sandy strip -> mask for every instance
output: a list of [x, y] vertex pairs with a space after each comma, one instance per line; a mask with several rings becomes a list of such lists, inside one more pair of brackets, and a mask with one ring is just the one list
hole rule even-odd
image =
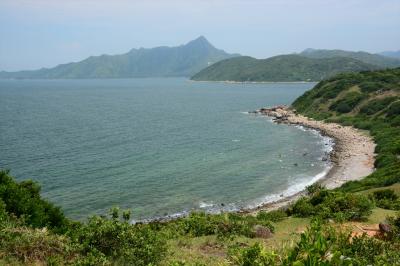
[[[301, 115], [296, 114], [286, 107], [282, 106], [259, 109], [256, 113], [273, 117], [275, 122], [288, 124], [299, 125], [318, 130], [323, 135], [329, 136], [335, 140], [334, 149], [330, 155], [333, 166], [326, 176], [322, 179], [319, 182], [327, 188], [332, 189], [339, 187], [348, 181], [355, 180], [359, 180], [370, 174], [374, 171], [374, 155], [375, 144], [372, 139], [367, 133], [349, 126], [344, 126], [334, 123], [327, 123], [311, 119]], [[275, 202], [265, 204], [255, 209], [243, 212], [254, 212], [260, 210], [274, 210], [286, 206], [306, 194], [305, 193], [304, 191]]]

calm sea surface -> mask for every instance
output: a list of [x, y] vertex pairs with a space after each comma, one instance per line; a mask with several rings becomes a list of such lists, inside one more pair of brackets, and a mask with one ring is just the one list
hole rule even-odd
[[114, 205], [132, 209], [134, 219], [143, 219], [183, 213], [192, 209], [202, 209], [210, 211], [235, 209], [252, 206], [296, 192], [320, 176], [327, 166], [321, 159], [329, 146], [327, 140], [312, 131], [285, 125], [272, 124], [268, 118], [245, 113], [265, 106], [279, 104], [288, 104], [315, 84], [310, 83], [298, 84], [233, 84], [192, 82], [179, 78], [104, 80], [0, 80], [0, 168], [8, 168], [18, 180], [33, 179], [41, 183], [43, 196], [61, 206], [67, 215], [81, 220], [91, 214], [102, 214]]

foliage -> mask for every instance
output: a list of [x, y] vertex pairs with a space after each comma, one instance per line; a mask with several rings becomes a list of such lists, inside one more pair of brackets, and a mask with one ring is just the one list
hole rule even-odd
[[373, 206], [372, 201], [363, 195], [331, 191], [325, 189], [321, 189], [313, 194], [310, 198], [304, 197], [301, 198], [293, 204], [289, 210], [288, 209], [289, 214], [301, 217], [317, 216], [323, 218], [334, 218], [338, 220], [359, 220], [364, 218], [370, 214]]
[[193, 212], [187, 217], [182, 219], [180, 222], [182, 226], [184, 234], [189, 234], [195, 237], [209, 235], [216, 235], [220, 237], [242, 236], [251, 237], [255, 236], [253, 228], [257, 225], [261, 225], [267, 227], [273, 232], [274, 228], [269, 218], [257, 216], [257, 217], [232, 213], [225, 213], [217, 215], [213, 215], [202, 212]]
[[376, 113], [384, 109], [392, 102], [398, 98], [396, 97], [386, 97], [382, 99], [375, 99], [370, 101], [360, 109], [360, 113], [366, 114], [367, 115], [371, 115]]
[[9, 213], [15, 215], [16, 217], [23, 218], [26, 224], [35, 227], [49, 227], [54, 229], [63, 230], [67, 222], [68, 222], [60, 208], [45, 200], [40, 197], [40, 186], [36, 183], [30, 180], [25, 181], [18, 183], [10, 176], [8, 171], [0, 171], [0, 199], [3, 202], [5, 210]]
[[112, 261], [117, 261], [122, 264], [129, 264], [142, 265], [155, 264], [159, 262], [166, 252], [165, 247], [165, 240], [154, 230], [148, 225], [139, 225], [133, 226], [126, 222], [122, 222], [118, 220], [118, 216], [114, 216], [110, 219], [94, 216], [89, 219], [88, 223], [84, 224], [76, 231], [68, 233], [81, 247], [84, 254], [91, 254], [94, 252], [99, 252]]
[[229, 252], [230, 254], [230, 259], [235, 265], [250, 266], [276, 265], [276, 259], [279, 256], [272, 251], [267, 251], [261, 244], [256, 243], [250, 247], [246, 248], [241, 248], [236, 246], [232, 247]]
[[399, 210], [400, 210], [400, 202], [399, 198], [392, 189], [384, 189], [373, 192], [372, 197], [375, 201], [377, 206], [384, 209]]
[[262, 211], [258, 212], [257, 217], [258, 220], [270, 221], [274, 222], [278, 222], [286, 218], [287, 216], [286, 212], [282, 210], [273, 210], [273, 211], [266, 212], [268, 211]]

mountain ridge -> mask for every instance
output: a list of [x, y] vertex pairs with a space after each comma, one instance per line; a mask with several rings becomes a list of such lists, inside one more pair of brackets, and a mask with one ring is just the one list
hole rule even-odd
[[0, 71], [0, 78], [42, 78], [46, 79], [71, 78], [121, 78], [144, 77], [160, 77], [179, 76], [188, 77], [192, 75], [211, 64], [227, 58], [238, 56], [238, 54], [231, 54], [227, 53], [223, 50], [215, 48], [204, 36], [201, 36], [183, 45], [171, 47], [165, 46], [160, 46], [152, 48], [146, 48], [132, 49], [125, 54], [92, 56], [80, 61], [60, 64], [52, 68], [43, 68], [36, 70], [28, 70], [13, 72]]

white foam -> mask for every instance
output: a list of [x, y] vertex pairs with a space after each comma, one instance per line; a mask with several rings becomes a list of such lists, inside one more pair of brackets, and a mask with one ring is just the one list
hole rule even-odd
[[316, 175], [310, 179], [311, 178], [303, 178], [299, 180], [298, 179], [294, 180], [293, 184], [289, 185], [287, 189], [282, 192], [278, 193], [270, 194], [264, 197], [254, 201], [252, 204], [249, 204], [248, 208], [255, 208], [264, 204], [275, 202], [284, 198], [286, 198], [294, 195], [304, 190], [306, 187], [311, 185], [325, 177], [331, 168], [331, 166], [328, 166], [325, 170]]
[[204, 209], [205, 208], [209, 208], [214, 206], [214, 204], [212, 203], [200, 202], [199, 205], [200, 208]]

